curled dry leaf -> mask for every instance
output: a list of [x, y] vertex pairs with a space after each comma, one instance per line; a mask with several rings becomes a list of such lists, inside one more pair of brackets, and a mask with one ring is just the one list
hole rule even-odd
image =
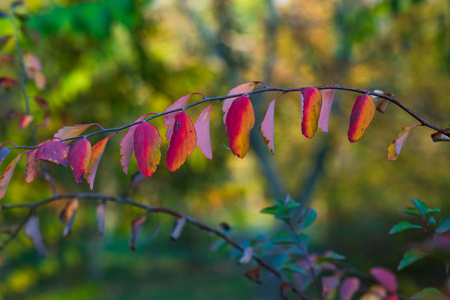
[[187, 157], [191, 155], [195, 148], [197, 140], [197, 138], [194, 126], [191, 120], [187, 114], [184, 111], [176, 115], [175, 120], [175, 125], [173, 129], [173, 133], [170, 141], [167, 153], [166, 160], [167, 165], [170, 171], [174, 171], [178, 169], [185, 161]]
[[39, 161], [35, 159], [36, 154], [38, 150], [38, 148], [30, 150], [29, 151], [28, 149], [26, 159], [27, 163], [25, 171], [25, 179], [27, 183], [29, 183], [33, 181], [37, 176], [39, 164]]
[[[164, 127], [168, 127], [168, 128], [166, 132], [166, 140], [169, 141], [171, 140], [171, 137], [174, 131], [173, 128], [175, 124], [175, 116], [179, 114], [182, 110], [164, 115]], [[193, 93], [183, 96], [177, 100], [170, 106], [166, 109], [166, 112], [184, 107], [192, 96], [196, 94], [200, 95], [204, 97], [203, 94], [196, 92], [197, 93]]]
[[365, 131], [372, 121], [375, 113], [376, 107], [372, 97], [366, 94], [367, 95], [360, 95], [356, 100], [351, 113], [350, 122], [348, 133], [348, 137], [349, 141], [353, 143], [356, 142], [364, 135]]
[[253, 248], [251, 247], [246, 247], [243, 252], [243, 254], [238, 263], [241, 264], [246, 264], [250, 263], [253, 257]]
[[12, 160], [8, 166], [6, 168], [2, 177], [0, 181], [0, 199], [4, 197], [6, 192], [7, 187], [10, 181], [18, 162], [19, 162], [22, 156], [25, 152], [22, 152]]
[[310, 139], [314, 136], [317, 130], [320, 113], [321, 109], [322, 101], [322, 96], [319, 90], [313, 87], [301, 88], [301, 97], [302, 119], [302, 134], [306, 137]]
[[176, 241], [179, 237], [180, 236], [186, 222], [186, 218], [182, 217], [183, 218], [178, 218], [175, 222], [171, 235], [171, 237], [170, 237], [172, 241]]
[[137, 171], [131, 176], [129, 194], [130, 196], [138, 186], [144, 181], [146, 177], [140, 171]]
[[105, 225], [105, 221], [106, 207], [107, 205], [105, 200], [103, 200], [98, 206], [96, 210], [96, 214], [98, 225], [98, 229], [100, 234], [103, 235], [104, 233]]
[[[431, 135], [433, 142], [446, 141], [450, 141], [450, 137], [446, 135], [441, 132], [436, 132]], [[450, 128], [447, 128], [445, 131], [450, 134]]]
[[410, 133], [412, 129], [418, 126], [422, 126], [419, 124], [414, 125], [404, 126], [398, 135], [392, 142], [392, 143], [388, 148], [387, 160], [392, 161], [397, 159], [404, 144]]
[[194, 127], [197, 137], [196, 146], [199, 146], [201, 151], [208, 159], [212, 159], [212, 153], [210, 137], [210, 113], [212, 108], [218, 101], [204, 108], [198, 117], [195, 123]]
[[[259, 81], [251, 81], [253, 82], [249, 82], [241, 84], [231, 89], [227, 95], [231, 95], [250, 92], [254, 90], [254, 89], [258, 84], [259, 83], [263, 83]], [[222, 110], [225, 113], [223, 117], [223, 121], [226, 126], [227, 122], [226, 122], [229, 109], [230, 109], [231, 105], [237, 97], [233, 97], [231, 98], [225, 99], [223, 103]]]
[[40, 256], [45, 256], [47, 255], [47, 251], [43, 242], [40, 230], [39, 221], [39, 219], [37, 215], [32, 215], [25, 226], [24, 230], [24, 234], [32, 241], [37, 251]]
[[[389, 102], [387, 99], [382, 98], [378, 96], [372, 95], [372, 97], [374, 100], [376, 107], [376, 108], [379, 112], [384, 113]], [[373, 92], [378, 94], [381, 95], [386, 95], [383, 91], [376, 89], [378, 90], [374, 90]]]
[[71, 144], [70, 144], [68, 156], [68, 162], [72, 169], [75, 181], [79, 183], [86, 177], [88, 173], [92, 155], [92, 150], [90, 142], [85, 138], [77, 141]]
[[144, 122], [137, 126], [134, 132], [134, 152], [138, 167], [144, 176], [149, 177], [153, 175], [157, 168], [160, 162], [161, 156], [160, 145], [161, 147], [161, 138], [157, 129], [152, 125], [148, 123]]
[[37, 153], [36, 151], [35, 159], [40, 160], [45, 160], [63, 166], [68, 166], [68, 154], [69, 146], [61, 142], [57, 141], [49, 141], [44, 143], [39, 147]]
[[225, 125], [226, 125], [227, 136], [229, 141], [229, 146], [234, 155], [240, 158], [244, 158], [249, 148], [250, 143], [250, 131], [253, 127], [255, 122], [255, 117], [253, 107], [249, 98], [245, 94], [235, 99], [229, 108]]
[[142, 228], [143, 224], [144, 223], [146, 219], [146, 215], [144, 215], [136, 219], [131, 222], [131, 229], [130, 248], [131, 251], [134, 252], [136, 248], [136, 243], [138, 235]]
[[254, 269], [249, 270], [243, 274], [248, 278], [248, 279], [256, 283], [261, 284], [260, 275], [260, 271], [261, 269], [259, 267]]
[[66, 237], [70, 236], [72, 228], [75, 218], [78, 206], [78, 199], [75, 199], [68, 201], [65, 206], [61, 212], [59, 217], [61, 222], [65, 224], [65, 227], [63, 232], [63, 236]]

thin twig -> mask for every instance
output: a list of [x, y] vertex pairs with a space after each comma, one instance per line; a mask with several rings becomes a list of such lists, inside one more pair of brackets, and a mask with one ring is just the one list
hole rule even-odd
[[0, 252], [13, 240], [15, 239], [18, 234], [22, 229], [33, 214], [35, 210], [35, 208], [33, 207], [31, 207], [28, 214], [27, 215], [17, 227], [9, 236], [0, 246]]

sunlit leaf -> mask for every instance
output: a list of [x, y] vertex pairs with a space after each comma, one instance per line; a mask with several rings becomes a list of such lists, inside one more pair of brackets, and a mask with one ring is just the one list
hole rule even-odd
[[329, 118], [332, 105], [334, 98], [335, 90], [333, 89], [324, 89], [326, 90], [321, 90], [322, 102], [319, 119], [318, 123], [318, 127], [323, 131], [321, 132], [328, 132], [328, 130]]
[[229, 109], [226, 121], [226, 129], [230, 148], [234, 155], [240, 158], [244, 158], [249, 148], [250, 142], [250, 131], [253, 127], [255, 122], [254, 110], [250, 100], [246, 95], [244, 95], [234, 100]]
[[[241, 84], [231, 89], [227, 95], [233, 95], [237, 94], [250, 92], [254, 90], [254, 88], [258, 85], [259, 81], [252, 81], [254, 82], [249, 82]], [[223, 121], [226, 126], [227, 124], [227, 118], [228, 112], [231, 106], [235, 99], [239, 98], [241, 97], [230, 97], [232, 98], [225, 99], [223, 103], [222, 110], [224, 112]]]
[[372, 121], [375, 113], [376, 107], [372, 97], [369, 95], [360, 95], [356, 100], [351, 113], [350, 122], [348, 133], [348, 138], [351, 143], [356, 142], [364, 135], [365, 131]]
[[90, 142], [85, 138], [83, 138], [71, 144], [69, 148], [68, 159], [69, 164], [72, 169], [75, 181], [79, 183], [87, 176], [92, 156], [92, 150]]
[[100, 125], [95, 123], [90, 123], [92, 124], [82, 124], [70, 126], [65, 126], [57, 131], [57, 133], [53, 136], [56, 138], [61, 139], [65, 139], [79, 136], [85, 131], [92, 126], [97, 126], [102, 129], [104, 128]]
[[68, 201], [65, 206], [61, 212], [59, 217], [61, 222], [66, 225], [63, 232], [63, 236], [66, 237], [70, 236], [72, 228], [75, 218], [78, 206], [78, 199], [74, 199], [69, 201]]
[[50, 141], [46, 142], [39, 147], [37, 153], [36, 151], [35, 159], [40, 160], [44, 160], [64, 166], [68, 166], [68, 154], [69, 146], [61, 142], [57, 141]]
[[215, 102], [204, 109], [202, 111], [198, 117], [195, 123], [194, 127], [197, 137], [196, 146], [199, 146], [201, 151], [208, 159], [212, 159], [212, 154], [210, 136], [210, 114], [212, 107], [219, 102]]
[[403, 146], [403, 145], [408, 137], [412, 129], [418, 126], [422, 126], [419, 124], [415, 124], [417, 125], [410, 125], [402, 128], [402, 129], [398, 135], [392, 142], [392, 143], [388, 148], [387, 160], [392, 161], [397, 159]]
[[161, 156], [160, 145], [161, 147], [161, 138], [157, 129], [152, 125], [148, 123], [144, 122], [137, 126], [134, 132], [134, 152], [138, 167], [144, 176], [149, 177], [153, 175], [157, 168], [160, 162]]
[[142, 228], [143, 224], [144, 223], [146, 219], [146, 215], [144, 215], [136, 219], [131, 222], [131, 232], [130, 245], [130, 250], [134, 252], [136, 249], [136, 243], [138, 235]]
[[339, 290], [339, 294], [342, 300], [351, 300], [353, 296], [358, 290], [360, 285], [360, 280], [356, 277], [349, 277], [344, 280], [341, 285]]
[[0, 181], [0, 199], [4, 197], [6, 192], [7, 187], [10, 181], [18, 162], [19, 162], [22, 156], [25, 152], [20, 153], [17, 157], [15, 157], [6, 168]]
[[42, 72], [38, 71], [32, 71], [33, 76], [31, 77], [34, 81], [36, 85], [39, 90], [43, 90], [44, 89], [47, 82], [47, 78], [46, 77]]
[[28, 127], [31, 122], [32, 122], [33, 118], [33, 116], [29, 115], [24, 115], [20, 118], [19, 122], [19, 126], [22, 130]]
[[47, 251], [43, 242], [40, 230], [39, 221], [39, 219], [37, 215], [32, 215], [25, 226], [24, 230], [24, 234], [32, 241], [37, 251], [40, 256], [45, 256], [47, 255]]
[[[174, 131], [173, 129], [175, 125], [175, 118], [177, 114], [181, 113], [181, 110], [175, 112], [164, 115], [164, 127], [168, 127], [167, 131], [166, 132], [166, 138], [169, 142]], [[204, 96], [200, 93], [196, 92], [197, 93], [193, 93], [183, 96], [176, 101], [170, 106], [166, 109], [166, 111], [170, 111], [172, 110], [179, 109], [185, 106], [191, 97], [196, 94]], [[209, 114], [208, 116], [208, 121], [209, 119]]]
[[256, 283], [261, 284], [260, 275], [260, 268], [258, 267], [259, 268], [252, 269], [244, 273], [245, 276], [250, 280]]
[[379, 267], [375, 268], [370, 269], [370, 274], [391, 293], [393, 293], [397, 291], [397, 286], [398, 288], [396, 277], [394, 273], [387, 269]]
[[247, 264], [251, 262], [253, 255], [253, 248], [251, 247], [246, 247], [243, 252], [243, 254], [238, 263], [241, 264]]
[[404, 231], [405, 230], [417, 228], [421, 228], [421, 226], [409, 223], [409, 222], [406, 221], [402, 221], [400, 222], [392, 227], [392, 228], [389, 232], [389, 234], [393, 234]]
[[180, 236], [186, 222], [186, 218], [182, 217], [183, 218], [178, 218], [175, 222], [172, 232], [170, 237], [172, 241], [176, 241], [179, 237]]
[[10, 152], [9, 148], [4, 147], [0, 147], [0, 167], [2, 163], [6, 157]]
[[175, 120], [175, 125], [173, 129], [173, 133], [170, 141], [167, 153], [166, 160], [167, 165], [170, 171], [174, 171], [178, 169], [185, 161], [187, 157], [191, 155], [195, 148], [197, 140], [197, 138], [194, 126], [191, 120], [184, 111], [176, 115]]
[[285, 94], [280, 94], [280, 95], [270, 102], [264, 118], [259, 130], [262, 132], [264, 141], [272, 152], [274, 155], [274, 112], [276, 100]]
[[417, 249], [412, 249], [404, 254], [404, 256], [399, 265], [397, 269], [398, 270], [404, 269], [404, 268], [425, 257], [429, 255]]
[[92, 147], [92, 153], [91, 158], [88, 169], [88, 174], [87, 181], [90, 185], [90, 188], [92, 191], [93, 187], [95, 178], [99, 163], [101, 159], [105, 149], [106, 145], [109, 140], [114, 134], [103, 139], [97, 143]]
[[301, 88], [301, 97], [302, 119], [302, 134], [306, 137], [310, 139], [314, 136], [317, 130], [320, 113], [321, 109], [322, 101], [322, 96], [319, 90], [313, 87]]
[[39, 148], [35, 148], [37, 149], [28, 150], [27, 153], [26, 159], [27, 163], [25, 171], [25, 179], [27, 183], [29, 183], [33, 181], [37, 176], [39, 164], [39, 161], [35, 159], [35, 156]]
[[103, 200], [98, 206], [96, 210], [96, 214], [98, 226], [99, 233], [102, 235], [104, 234], [106, 214], [106, 205], [107, 207], [106, 201]]

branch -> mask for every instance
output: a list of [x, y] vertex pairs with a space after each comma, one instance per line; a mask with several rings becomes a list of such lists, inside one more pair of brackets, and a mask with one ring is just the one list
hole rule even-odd
[[[238, 97], [244, 95], [251, 95], [268, 92], [281, 92], [285, 93], [300, 92], [303, 87], [291, 88], [266, 87], [246, 93], [233, 94], [231, 95], [212, 97], [206, 97], [199, 101], [190, 104], [183, 107], [155, 114], [142, 120], [118, 127], [103, 129], [92, 133], [58, 140], [62, 142], [79, 139], [86, 138], [97, 135], [110, 132], [117, 132], [142, 123], [176, 112], [183, 111], [190, 108], [204, 103], [218, 101], [220, 102], [226, 99]], [[331, 89], [348, 91], [361, 94], [366, 94], [379, 97], [385, 99], [394, 104], [411, 116], [420, 122], [422, 126], [428, 127], [442, 133], [450, 138], [450, 132], [446, 131], [445, 129], [431, 123], [399, 102], [393, 95], [391, 96], [384, 94], [379, 94], [375, 92], [366, 90], [340, 86], [338, 85], [332, 85], [330, 86], [316, 86], [317, 90]], [[38, 145], [36, 146], [17, 146], [9, 147], [10, 150], [15, 149], [35, 149], [41, 147]]]
[[[146, 210], [149, 213], [160, 213], [170, 215], [178, 219], [181, 218], [185, 218], [187, 222], [196, 227], [211, 233], [220, 238], [233, 247], [243, 253], [245, 249], [235, 241], [220, 231], [205, 224], [191, 217], [168, 208], [151, 206], [146, 204], [134, 201], [130, 198], [123, 198], [121, 197], [95, 193], [81, 193], [77, 194], [71, 194], [57, 195], [35, 202], [11, 204], [0, 204], [0, 210], [21, 208], [19, 209], [29, 209], [29, 213], [17, 228], [1, 246], [0, 244], [0, 251], [2, 251], [17, 235], [21, 230], [37, 208], [55, 201], [67, 199], [80, 199], [103, 200], [136, 207]], [[283, 274], [276, 269], [267, 262], [255, 254], [253, 254], [252, 259], [277, 278], [281, 280], [286, 280]], [[293, 292], [299, 295], [304, 300], [310, 300], [310, 298], [301, 291], [296, 288], [293, 284], [287, 281]]]

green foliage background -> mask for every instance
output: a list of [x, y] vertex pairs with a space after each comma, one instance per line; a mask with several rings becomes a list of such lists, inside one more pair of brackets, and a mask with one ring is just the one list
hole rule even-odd
[[[48, 81], [46, 89], [40, 93], [30, 81], [29, 86], [32, 96], [44, 97], [50, 103], [52, 118], [49, 127], [38, 131], [41, 140], [48, 138], [62, 126], [95, 122], [110, 127], [129, 123], [148, 111], [161, 112], [182, 95], [197, 91], [209, 96], [224, 95], [238, 83], [263, 79], [269, 86], [290, 87], [336, 84], [365, 89], [378, 89], [392, 93], [404, 104], [436, 124], [446, 126], [450, 109], [450, 4], [445, 0], [382, 0], [216, 1], [150, 1], [128, 0], [91, 1], [62, 1], [25, 0], [28, 31], [38, 45], [21, 35], [23, 48], [40, 58]], [[348, 120], [355, 95], [337, 92], [331, 115], [329, 134], [318, 133], [312, 141], [300, 136], [300, 95], [287, 94], [276, 103], [275, 156], [271, 156], [264, 143], [252, 142], [252, 148], [245, 159], [239, 160], [226, 149], [227, 142], [219, 106], [215, 107], [211, 117], [213, 160], [209, 161], [197, 149], [180, 170], [171, 174], [164, 165], [138, 188], [134, 200], [170, 207], [213, 225], [225, 220], [235, 227], [235, 236], [243, 239], [260, 234], [268, 234], [276, 225], [269, 217], [258, 213], [275, 197], [288, 194], [319, 211], [318, 221], [308, 232], [312, 249], [319, 252], [332, 249], [345, 255], [350, 263], [363, 271], [379, 265], [395, 270], [410, 240], [421, 236], [413, 234], [388, 236], [389, 227], [406, 217], [400, 213], [412, 197], [421, 199], [433, 207], [440, 207], [447, 216], [449, 211], [448, 144], [431, 142], [429, 129], [415, 128], [396, 163], [385, 161], [387, 147], [403, 126], [416, 122], [391, 104], [384, 115], [378, 114], [362, 140], [351, 145], [346, 138]], [[142, 212], [112, 204], [108, 206], [106, 235], [102, 238], [96, 234], [95, 203], [82, 202], [71, 238], [63, 239], [58, 215], [63, 202], [39, 209], [44, 240], [50, 252], [49, 258], [39, 258], [28, 240], [22, 235], [2, 253], [4, 262], [0, 272], [0, 299], [130, 299], [205, 299], [247, 299], [257, 294], [256, 287], [240, 275], [247, 269], [229, 261], [229, 254], [209, 251], [213, 238], [188, 226], [177, 243], [170, 243], [168, 238], [173, 219], [154, 215], [146, 222], [135, 254], [128, 251], [129, 223]], [[119, 161], [119, 137], [114, 137], [109, 143], [99, 167], [94, 191], [126, 196], [130, 177], [122, 173]], [[23, 110], [24, 104], [17, 87], [10, 92], [0, 91], [1, 140], [23, 145], [32, 145], [31, 133], [18, 130], [18, 120], [4, 118], [11, 109]], [[436, 262], [426, 261], [398, 273], [401, 291], [408, 296], [427, 285], [443, 286], [443, 275]], [[31, 202], [50, 196], [50, 191], [42, 178], [27, 185], [23, 179], [24, 164], [19, 164], [3, 202]], [[88, 184], [75, 184], [69, 169], [50, 166], [60, 192], [88, 191]], [[257, 118], [254, 135], [260, 141], [259, 126], [268, 103], [276, 94], [253, 97]], [[1, 224], [10, 226], [22, 216], [19, 211], [1, 214]], [[19, 77], [17, 63], [0, 69], [0, 76]], [[0, 35], [12, 33], [8, 20], [0, 20]], [[3, 54], [15, 54], [14, 44], [10, 42], [1, 50]], [[43, 112], [33, 106], [36, 123], [43, 119]], [[195, 120], [202, 108], [194, 108], [187, 113]], [[266, 166], [273, 166], [277, 173], [265, 174]], [[162, 119], [155, 123], [163, 136]], [[152, 239], [159, 223], [162, 231]], [[137, 170], [136, 164], [130, 166], [131, 174]]]

